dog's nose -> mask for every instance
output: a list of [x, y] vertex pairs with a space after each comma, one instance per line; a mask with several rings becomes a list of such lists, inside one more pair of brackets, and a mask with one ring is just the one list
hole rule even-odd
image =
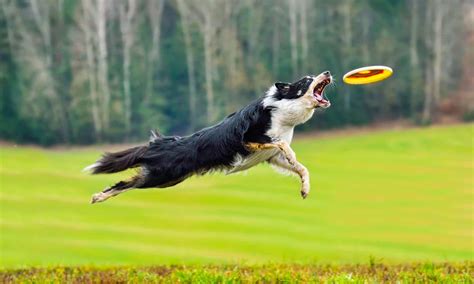
[[322, 75], [328, 76], [332, 75], [330, 73], [330, 71], [326, 71], [322, 73], [324, 74]]

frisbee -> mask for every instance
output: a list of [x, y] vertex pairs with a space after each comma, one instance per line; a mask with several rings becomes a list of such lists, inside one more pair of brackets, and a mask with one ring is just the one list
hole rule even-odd
[[391, 76], [393, 72], [391, 68], [386, 66], [368, 66], [353, 70], [347, 73], [343, 77], [343, 81], [348, 84], [358, 85], [361, 84], [368, 84], [377, 82], [385, 79]]

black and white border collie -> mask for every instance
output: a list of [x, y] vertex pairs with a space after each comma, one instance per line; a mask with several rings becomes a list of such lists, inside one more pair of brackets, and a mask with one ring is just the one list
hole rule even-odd
[[148, 145], [135, 147], [114, 153], [106, 153], [95, 163], [86, 168], [94, 174], [119, 172], [131, 168], [139, 168], [138, 173], [129, 180], [119, 182], [92, 196], [92, 203], [101, 202], [126, 191], [136, 188], [161, 188], [173, 186], [196, 174], [201, 175], [213, 171], [223, 171], [228, 174], [246, 170], [262, 162], [267, 162], [276, 167], [298, 175], [301, 179], [301, 197], [306, 198], [310, 190], [309, 171], [297, 160], [294, 152], [290, 147], [295, 126], [308, 121], [317, 107], [328, 108], [331, 104], [323, 95], [324, 88], [333, 81], [329, 70], [317, 76], [313, 75], [306, 76], [293, 83], [276, 83], [261, 97], [239, 111], [229, 115], [218, 124], [201, 130], [189, 136], [184, 137], [174, 136], [163, 136], [153, 131]]

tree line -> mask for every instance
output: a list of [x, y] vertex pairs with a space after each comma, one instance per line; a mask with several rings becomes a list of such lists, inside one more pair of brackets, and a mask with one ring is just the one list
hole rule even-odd
[[[330, 70], [336, 78], [336, 86], [326, 91], [333, 106], [304, 126], [302, 130], [343, 126], [404, 117], [421, 122], [430, 122], [436, 114], [437, 107], [456, 87], [464, 72], [465, 36], [468, 30], [465, 11], [472, 11], [472, 2], [459, 0], [402, 0], [398, 1], [352, 0], [228, 0], [14, 0], [1, 0], [0, 18], [0, 138], [21, 142], [44, 144], [70, 143], [82, 144], [144, 140], [150, 128], [169, 134], [186, 134], [215, 122], [260, 96], [276, 81], [293, 81], [305, 75]], [[396, 71], [390, 80], [370, 86], [347, 86], [342, 83], [342, 75], [353, 68], [379, 64], [391, 66]]]

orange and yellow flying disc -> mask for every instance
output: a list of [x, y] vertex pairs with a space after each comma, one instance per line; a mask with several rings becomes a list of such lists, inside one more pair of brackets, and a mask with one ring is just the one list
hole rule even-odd
[[348, 84], [358, 85], [361, 84], [368, 84], [377, 82], [386, 79], [392, 75], [393, 71], [390, 67], [384, 66], [368, 66], [353, 70], [345, 74], [343, 78], [343, 81]]

